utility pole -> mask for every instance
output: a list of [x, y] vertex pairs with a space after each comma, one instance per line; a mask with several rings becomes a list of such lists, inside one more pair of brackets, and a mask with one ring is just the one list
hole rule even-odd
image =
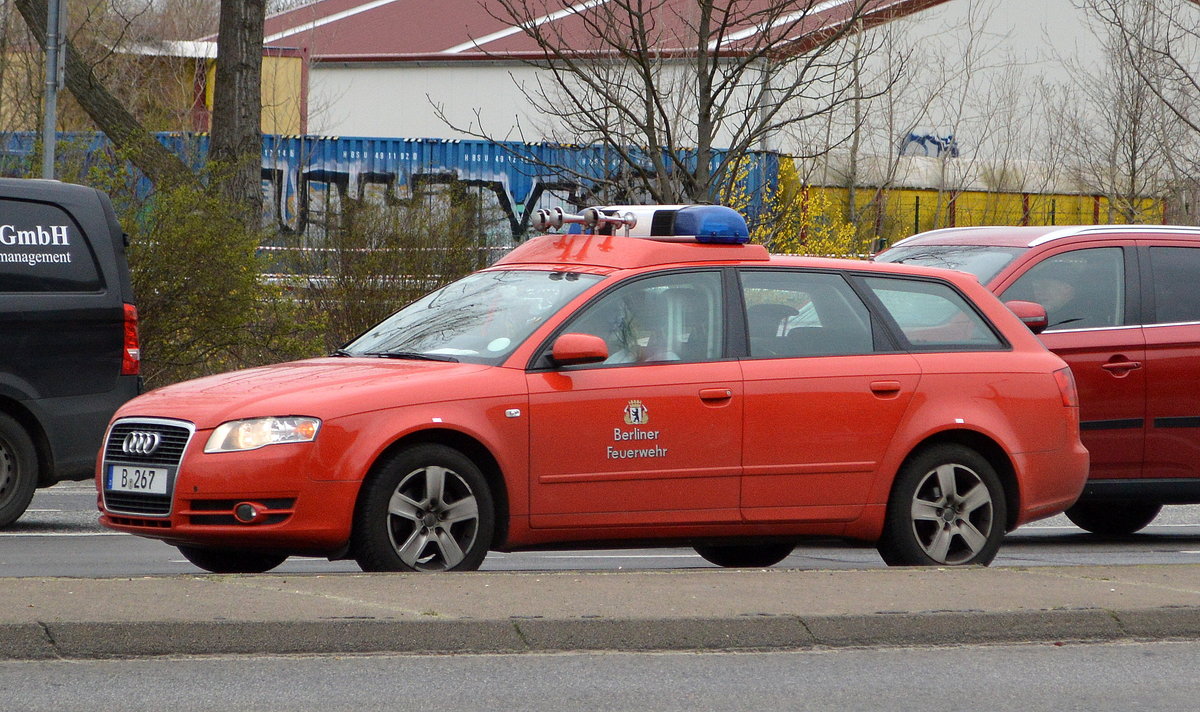
[[48, 0], [45, 82], [45, 99], [43, 133], [43, 153], [42, 178], [53, 179], [55, 159], [57, 114], [57, 94], [63, 88], [66, 62], [65, 52], [67, 4], [65, 0]]

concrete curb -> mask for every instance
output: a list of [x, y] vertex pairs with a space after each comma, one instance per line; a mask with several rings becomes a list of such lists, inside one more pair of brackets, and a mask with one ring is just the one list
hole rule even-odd
[[114, 623], [74, 622], [0, 624], [0, 660], [92, 659], [182, 655], [395, 653], [404, 654], [519, 653], [563, 651], [772, 650], [882, 646], [934, 646], [968, 644], [1090, 642], [1153, 639], [1200, 639], [1200, 607], [1174, 607], [1149, 610], [1076, 609], [1009, 612], [941, 612], [819, 616], [757, 615], [717, 618], [605, 619], [411, 620], [239, 621], [130, 621]]

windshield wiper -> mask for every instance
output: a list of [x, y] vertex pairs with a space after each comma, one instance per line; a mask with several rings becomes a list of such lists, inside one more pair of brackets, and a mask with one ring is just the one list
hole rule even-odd
[[356, 355], [342, 348], [339, 348], [330, 354], [330, 356], [337, 357], [352, 357]]
[[386, 352], [366, 352], [361, 355], [383, 358], [421, 360], [445, 362], [459, 362], [459, 359], [449, 355], [441, 354], [434, 354], [405, 351], [390, 351]]

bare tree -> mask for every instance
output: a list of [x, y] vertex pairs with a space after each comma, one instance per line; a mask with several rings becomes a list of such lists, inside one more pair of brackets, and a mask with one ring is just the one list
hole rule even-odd
[[1172, 177], [1172, 185], [1158, 194], [1173, 193], [1190, 209], [1184, 219], [1196, 221], [1195, 202], [1200, 196], [1200, 187], [1196, 177], [1200, 172], [1200, 154], [1196, 148], [1200, 143], [1200, 4], [1194, 0], [1073, 0], [1076, 6], [1085, 10], [1111, 32], [1113, 49], [1122, 60], [1123, 70], [1139, 80], [1144, 88], [1179, 124], [1173, 129], [1168, 121], [1158, 121], [1158, 140], [1163, 147], [1160, 157], [1163, 167]]
[[[1001, 198], [981, 200], [977, 194], [961, 200], [966, 193], [989, 192], [999, 194], [1048, 188], [1049, 173], [1030, 159], [1034, 153], [1044, 162], [1052, 161], [1045, 141], [1035, 139], [1031, 112], [1039, 100], [1028, 91], [1031, 82], [1021, 63], [1006, 50], [1008, 35], [995, 30], [995, 20], [1002, 7], [1000, 0], [984, 0], [967, 5], [963, 13], [937, 25], [922, 17], [900, 20], [874, 31], [879, 37], [863, 40], [869, 53], [853, 66], [853, 81], [862, 85], [853, 101], [829, 114], [826, 134], [812, 138], [833, 143], [838, 135], [850, 134], [851, 139], [815, 161], [805, 162], [805, 177], [817, 185], [838, 185], [847, 187], [846, 218], [859, 226], [861, 236], [895, 237], [921, 229], [946, 226], [965, 210], [975, 211], [967, 220], [1011, 220], [996, 210]], [[934, 199], [911, 209], [912, 220], [897, 223], [894, 190], [900, 186], [935, 191]], [[909, 151], [908, 137], [915, 135], [942, 139], [934, 155]], [[988, 215], [978, 213], [985, 204]]]
[[1139, 69], [1157, 61], [1148, 47], [1138, 44], [1128, 44], [1118, 28], [1102, 23], [1096, 27], [1098, 43], [1102, 51], [1102, 64], [1064, 62], [1073, 81], [1060, 88], [1054, 103], [1061, 121], [1059, 127], [1070, 158], [1067, 164], [1075, 180], [1087, 191], [1108, 198], [1110, 214], [1107, 218], [1132, 223], [1154, 218], [1144, 212], [1144, 199], [1162, 197], [1168, 189], [1171, 171], [1168, 155], [1187, 142], [1186, 128], [1158, 97], [1154, 85], [1160, 78], [1149, 74], [1143, 77]]
[[[155, 185], [176, 185], [193, 179], [193, 174], [181, 160], [162, 145], [123, 104], [110, 92], [73, 44], [70, 40], [66, 44], [66, 86], [88, 115], [122, 153], [127, 156]], [[47, 4], [38, 0], [14, 0], [15, 5], [40, 47], [45, 48], [47, 33]]]
[[218, 49], [210, 150], [211, 159], [224, 165], [228, 172], [223, 178], [226, 195], [244, 207], [247, 217], [256, 216], [261, 209], [261, 187], [260, 170], [262, 145], [261, 122], [261, 90], [263, 33], [265, 18], [265, 0], [221, 0]]
[[[830, 11], [830, 4], [813, 0], [617, 0], [577, 3], [549, 0], [485, 0], [484, 6], [498, 21], [514, 26], [538, 47], [521, 61], [539, 71], [536, 80], [520, 87], [527, 101], [538, 108], [544, 119], [543, 133], [565, 143], [603, 146], [612, 160], [606, 177], [560, 166], [554, 167], [618, 199], [642, 199], [660, 203], [708, 201], [727, 197], [747, 151], [772, 147], [772, 138], [785, 128], [823, 115], [854, 96], [847, 74], [855, 52], [842, 41], [853, 32], [891, 18], [888, 0], [851, 0]], [[470, 127], [457, 126], [439, 110], [443, 121], [462, 133], [493, 140], [480, 116]], [[546, 21], [565, 16], [570, 22]]]

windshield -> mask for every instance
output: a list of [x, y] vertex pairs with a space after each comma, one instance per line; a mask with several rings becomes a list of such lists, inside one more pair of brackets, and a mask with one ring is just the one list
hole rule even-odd
[[897, 246], [878, 255], [874, 258], [877, 262], [900, 263], [951, 269], [970, 273], [976, 276], [980, 283], [986, 284], [1026, 249], [1019, 247], [1004, 247], [984, 245], [914, 245], [912, 246]]
[[601, 276], [562, 272], [504, 270], [475, 273], [438, 290], [403, 308], [338, 351], [339, 355], [441, 360], [496, 364], [505, 358], [539, 326], [576, 296], [600, 280]]

